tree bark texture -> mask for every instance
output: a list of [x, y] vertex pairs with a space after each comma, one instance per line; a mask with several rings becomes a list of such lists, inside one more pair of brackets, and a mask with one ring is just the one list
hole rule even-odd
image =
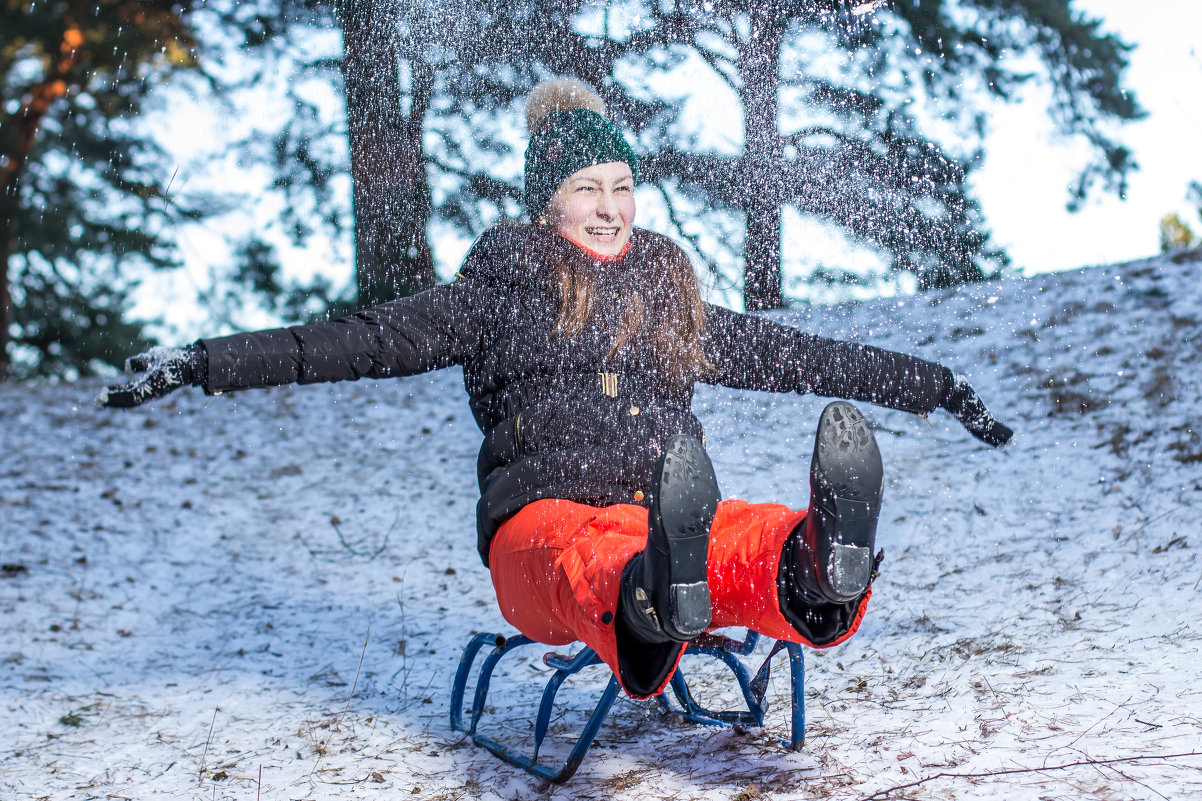
[[346, 98], [353, 196], [356, 271], [359, 305], [368, 306], [429, 288], [437, 282], [426, 232], [432, 204], [421, 139], [423, 123], [433, 90], [433, 71], [415, 54], [411, 54], [412, 87], [408, 113], [403, 112], [400, 79], [400, 55], [397, 43], [398, 16], [395, 1], [345, 0], [336, 6], [345, 44], [342, 71]]
[[745, 139], [742, 169], [748, 190], [745, 200], [746, 234], [744, 253], [744, 303], [748, 310], [780, 308], [784, 303], [781, 275], [781, 237], [783, 144], [778, 125], [778, 78], [781, 43], [784, 32], [776, 11], [759, 5], [750, 11], [750, 35], [740, 46], [739, 69], [742, 78], [741, 101], [744, 109]]
[[17, 230], [18, 197], [20, 177], [27, 161], [27, 153], [18, 160], [9, 154], [10, 164], [0, 168], [0, 383], [9, 376], [11, 362], [9, 352], [11, 339], [9, 330], [13, 320], [10, 271]]
[[16, 190], [15, 186], [0, 186], [0, 383], [8, 377], [10, 362], [8, 350], [10, 341], [9, 328], [12, 318], [12, 306], [9, 273], [9, 263], [12, 251], [12, 243], [15, 232]]

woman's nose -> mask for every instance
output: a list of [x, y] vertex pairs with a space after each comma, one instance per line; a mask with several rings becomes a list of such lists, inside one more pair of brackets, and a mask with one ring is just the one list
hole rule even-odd
[[617, 212], [617, 203], [613, 193], [603, 191], [599, 193], [596, 211], [597, 215], [608, 220], [615, 216]]

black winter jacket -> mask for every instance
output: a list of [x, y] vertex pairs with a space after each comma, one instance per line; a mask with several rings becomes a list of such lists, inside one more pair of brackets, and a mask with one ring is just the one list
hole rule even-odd
[[[543, 258], [530, 247], [534, 237], [528, 226], [503, 225], [486, 232], [472, 248], [456, 282], [378, 306], [337, 321], [203, 340], [208, 356], [206, 391], [410, 375], [454, 365], [462, 366], [471, 409], [484, 436], [479, 458], [478, 549], [487, 566], [489, 544], [500, 524], [527, 504], [542, 498], [561, 498], [599, 506], [643, 502], [662, 443], [677, 432], [703, 438], [702, 425], [690, 411], [693, 389], [659, 379], [645, 343], [636, 339], [610, 357], [613, 338], [609, 325], [619, 313], [617, 295], [600, 299], [591, 324], [579, 336], [556, 335], [560, 290], [548, 280]], [[919, 413], [934, 411], [953, 377], [939, 364], [876, 348], [814, 336], [764, 319], [709, 305], [704, 351], [717, 370], [699, 380], [736, 388], [807, 393], [858, 400]], [[637, 228], [622, 266], [639, 256], [657, 235]]]

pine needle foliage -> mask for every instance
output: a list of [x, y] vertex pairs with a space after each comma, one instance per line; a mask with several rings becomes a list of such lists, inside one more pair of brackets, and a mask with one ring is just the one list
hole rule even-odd
[[73, 377], [119, 364], [132, 348], [145, 343], [140, 323], [128, 318], [129, 293], [145, 270], [176, 265], [169, 229], [175, 221], [199, 217], [199, 210], [182, 208], [171, 199], [172, 170], [159, 148], [134, 126], [150, 90], [178, 70], [196, 70], [195, 42], [185, 16], [193, 3], [121, 0], [1, 0], [0, 13], [0, 377], [44, 375]]

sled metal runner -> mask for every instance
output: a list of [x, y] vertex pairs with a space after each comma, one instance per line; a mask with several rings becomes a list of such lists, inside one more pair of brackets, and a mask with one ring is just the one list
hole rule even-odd
[[[492, 675], [501, 658], [518, 648], [536, 643], [523, 635], [507, 637], [492, 633], [480, 633], [470, 639], [459, 664], [452, 690], [450, 721], [453, 730], [465, 733], [476, 743], [503, 760], [549, 782], [561, 783], [572, 777], [595, 739], [620, 690], [617, 678], [612, 675], [565, 761], [557, 767], [539, 762], [539, 753], [549, 729], [558, 691], [566, 679], [587, 667], [603, 663], [591, 648], [585, 647], [571, 657], [549, 651], [542, 660], [553, 671], [544, 689], [535, 722], [532, 753], [520, 753], [500, 741], [479, 731], [480, 723], [485, 714]], [[739, 657], [753, 654], [760, 636], [750, 631], [742, 641], [715, 634], [704, 634], [688, 646], [685, 655], [702, 655], [719, 659], [730, 669], [740, 689], [746, 709], [715, 711], [697, 704], [690, 691], [685, 674], [680, 668], [674, 673], [665, 692], [655, 698], [663, 709], [693, 723], [717, 726], [762, 726], [768, 705], [765, 699], [773, 657], [784, 649], [788, 655], [791, 689], [791, 737], [781, 743], [794, 751], [804, 744], [804, 658], [800, 645], [777, 640], [753, 676]], [[493, 646], [478, 668], [469, 719], [464, 723], [464, 700], [468, 683], [482, 649]]]

